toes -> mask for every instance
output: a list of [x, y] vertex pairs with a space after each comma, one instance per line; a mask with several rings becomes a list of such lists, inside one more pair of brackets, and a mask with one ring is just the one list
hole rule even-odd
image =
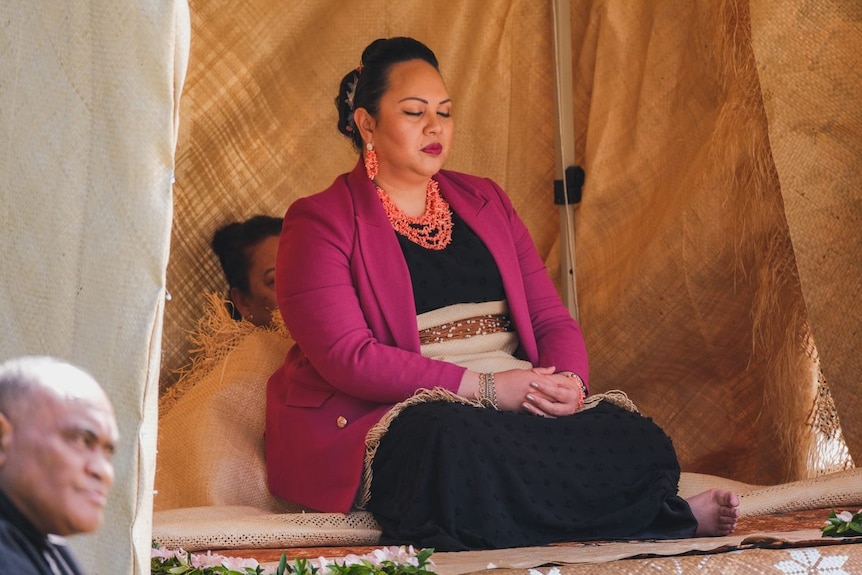
[[739, 497], [731, 491], [714, 488], [690, 499], [689, 502], [699, 524], [696, 532], [697, 536], [723, 536], [731, 534], [736, 526], [739, 513]]
[[732, 491], [721, 490], [716, 492], [716, 499], [719, 504], [723, 506], [735, 507], [739, 505], [739, 499], [737, 494]]

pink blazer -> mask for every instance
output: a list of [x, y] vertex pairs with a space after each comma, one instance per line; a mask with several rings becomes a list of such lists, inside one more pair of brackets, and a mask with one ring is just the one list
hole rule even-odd
[[[326, 191], [295, 201], [286, 212], [276, 266], [276, 286], [279, 309], [296, 344], [287, 354], [284, 364], [270, 378], [267, 385], [265, 443], [269, 490], [278, 497], [324, 512], [348, 512], [353, 505], [362, 474], [366, 433], [393, 405], [411, 396], [419, 388], [442, 387], [455, 392], [465, 369], [453, 364], [421, 357], [410, 275], [398, 242], [374, 189], [360, 161], [351, 173], [340, 175]], [[588, 361], [581, 331], [562, 303], [526, 229], [502, 189], [490, 180], [443, 170], [436, 175], [442, 195], [486, 245], [499, 267], [513, 323], [521, 342], [519, 354], [536, 366], [556, 366], [557, 371], [572, 370], [588, 381]]]

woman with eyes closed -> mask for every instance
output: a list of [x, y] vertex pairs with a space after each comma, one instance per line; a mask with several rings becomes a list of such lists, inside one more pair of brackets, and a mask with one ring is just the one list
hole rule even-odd
[[653, 422], [605, 397], [588, 398], [588, 362], [582, 332], [561, 301], [525, 227], [503, 190], [491, 180], [442, 169], [453, 141], [453, 105], [432, 50], [412, 38], [377, 39], [364, 50], [360, 66], [343, 77], [336, 100], [340, 130], [361, 154], [355, 167], [322, 192], [293, 202], [285, 217], [276, 266], [276, 294], [279, 309], [296, 344], [268, 382], [265, 442], [269, 489], [276, 495], [318, 511], [346, 513], [358, 507], [371, 511], [383, 530], [381, 544], [410, 544], [445, 551], [512, 547], [591, 539], [677, 538], [731, 533], [738, 515], [738, 496], [715, 488], [686, 501], [676, 494], [680, 471], [670, 439]]
[[275, 284], [275, 263], [282, 223], [282, 219], [260, 214], [243, 221], [232, 222], [221, 227], [214, 233], [211, 243], [211, 248], [218, 258], [228, 285], [227, 297], [229, 310], [234, 320], [246, 320], [257, 326], [270, 326], [272, 322], [272, 314], [276, 307]]

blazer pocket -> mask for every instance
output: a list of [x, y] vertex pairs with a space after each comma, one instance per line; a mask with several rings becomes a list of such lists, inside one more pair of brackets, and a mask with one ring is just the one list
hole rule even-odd
[[330, 390], [325, 390], [312, 388], [300, 385], [292, 385], [289, 390], [286, 397], [285, 402], [288, 406], [301, 407], [320, 407], [329, 398], [334, 395], [334, 391]]

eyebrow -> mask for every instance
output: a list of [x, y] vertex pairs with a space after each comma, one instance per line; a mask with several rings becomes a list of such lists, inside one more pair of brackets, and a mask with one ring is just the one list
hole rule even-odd
[[113, 454], [116, 449], [116, 444], [119, 438], [111, 437], [102, 437], [97, 430], [87, 425], [77, 424], [65, 429], [65, 434], [69, 437], [85, 437], [106, 449]]
[[[399, 101], [399, 102], [403, 102], [409, 100], [415, 100], [421, 102], [425, 104], [429, 104], [429, 101], [422, 98], [416, 97], [407, 97], [400, 100]], [[438, 105], [452, 102], [451, 98], [447, 98], [447, 99], [440, 101]]]

